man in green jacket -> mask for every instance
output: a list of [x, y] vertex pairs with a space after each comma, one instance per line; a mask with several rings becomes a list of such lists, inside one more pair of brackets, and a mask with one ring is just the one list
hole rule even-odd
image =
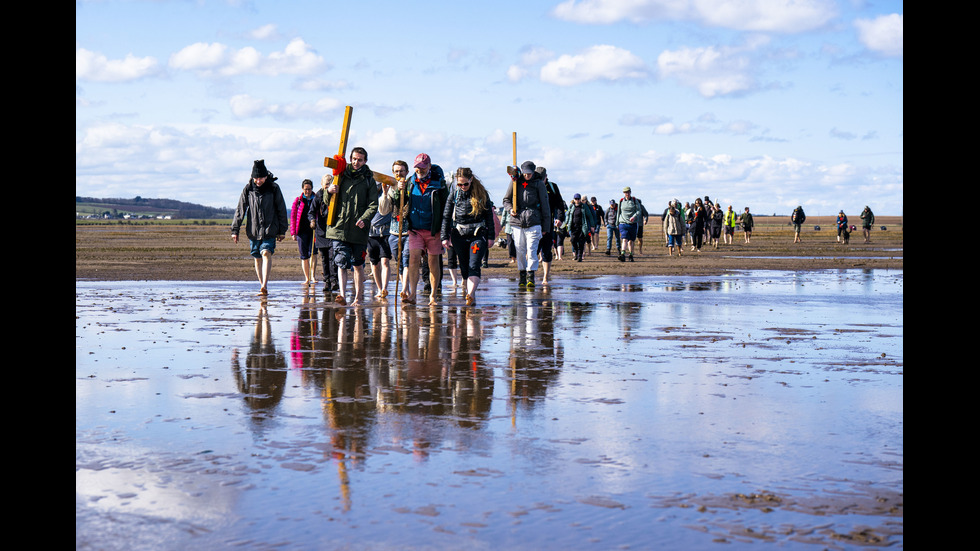
[[621, 238], [622, 246], [618, 260], [624, 263], [628, 257], [629, 262], [634, 262], [633, 251], [633, 244], [637, 237], [637, 229], [648, 218], [648, 214], [641, 202], [632, 196], [630, 187], [624, 187], [623, 192], [624, 196], [619, 202], [617, 219]]
[[322, 210], [317, 214], [326, 216], [331, 194], [336, 196], [335, 210], [337, 211], [336, 223], [326, 228], [325, 237], [332, 242], [333, 257], [337, 266], [340, 291], [334, 301], [342, 305], [348, 304], [345, 298], [348, 268], [354, 270], [354, 296], [351, 305], [360, 305], [363, 297], [364, 287], [364, 265], [367, 249], [369, 231], [371, 222], [379, 207], [378, 196], [378, 187], [371, 170], [367, 164], [367, 153], [364, 148], [355, 147], [351, 153], [349, 162], [340, 175], [326, 188], [323, 202], [318, 207]]
[[875, 219], [874, 215], [869, 206], [865, 206], [860, 216], [862, 220], [862, 226], [865, 243], [870, 243], [870, 235]]

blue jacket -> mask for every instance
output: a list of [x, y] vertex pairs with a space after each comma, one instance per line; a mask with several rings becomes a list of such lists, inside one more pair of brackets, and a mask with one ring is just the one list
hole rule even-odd
[[[413, 173], [408, 179], [406, 185], [409, 191], [407, 198], [408, 215], [404, 225], [408, 230], [419, 231], [427, 228], [433, 236], [439, 236], [441, 231], [443, 211], [448, 195], [448, 188], [443, 171], [438, 165], [433, 164], [430, 169], [429, 181], [423, 193], [417, 179], [417, 175]], [[396, 186], [392, 186], [388, 192], [393, 204], [397, 204], [401, 193]]]

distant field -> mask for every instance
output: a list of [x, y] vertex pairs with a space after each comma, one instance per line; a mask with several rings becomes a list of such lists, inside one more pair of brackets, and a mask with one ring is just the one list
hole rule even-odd
[[[741, 232], [735, 234], [732, 244], [722, 244], [717, 248], [706, 246], [698, 253], [685, 248], [682, 257], [666, 255], [659, 217], [653, 218], [644, 228], [644, 237], [634, 263], [619, 263], [615, 255], [605, 256], [605, 229], [600, 231], [600, 249], [587, 253], [584, 262], [573, 262], [570, 241], [565, 240], [565, 259], [553, 262], [552, 271], [557, 278], [612, 274], [635, 275], [710, 275], [736, 270], [898, 269], [903, 269], [903, 228], [900, 217], [877, 217], [871, 244], [864, 244], [860, 231], [853, 234], [849, 245], [837, 243], [833, 217], [810, 217], [803, 230], [803, 243], [793, 243], [793, 230], [788, 217], [756, 217], [756, 229], [747, 245]], [[106, 280], [251, 280], [255, 276], [246, 238], [235, 244], [230, 239], [230, 221], [222, 220], [78, 221], [76, 225], [76, 278]], [[296, 242], [288, 238], [275, 249], [273, 280], [302, 280]], [[490, 268], [482, 270], [485, 277], [513, 277], [516, 270], [509, 260], [506, 250], [495, 247], [490, 251]]]

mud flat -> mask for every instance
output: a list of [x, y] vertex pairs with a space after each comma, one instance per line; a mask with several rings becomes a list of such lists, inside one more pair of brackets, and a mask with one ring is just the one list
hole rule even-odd
[[[267, 300], [256, 299], [251, 280], [76, 280], [76, 549], [743, 549], [859, 549], [903, 546], [903, 275], [900, 269], [722, 271], [718, 274], [569, 276], [551, 287], [520, 292], [506, 277], [489, 278], [477, 307], [465, 308], [462, 296], [447, 289], [439, 306], [401, 308], [380, 300], [362, 308], [336, 307], [292, 281], [274, 281]], [[173, 247], [175, 260], [194, 247]]]
[[[642, 251], [633, 263], [621, 263], [611, 256], [605, 256], [605, 229], [600, 230], [600, 249], [589, 253], [581, 263], [572, 260], [570, 240], [566, 240], [567, 257], [552, 264], [556, 275], [695, 275], [720, 274], [740, 270], [888, 269], [903, 269], [903, 227], [900, 217], [880, 216], [870, 244], [864, 244], [859, 231], [852, 235], [849, 245], [837, 244], [832, 217], [811, 216], [803, 233], [804, 243], [795, 245], [787, 217], [759, 217], [751, 242], [746, 244], [741, 233], [736, 233], [732, 244], [703, 248], [700, 254], [687, 250], [679, 257], [668, 257], [661, 238], [659, 220], [646, 226]], [[255, 277], [246, 239], [236, 245], [231, 242], [228, 225], [76, 224], [76, 278], [88, 280], [217, 280], [250, 281]], [[288, 239], [278, 246], [273, 269], [273, 280], [300, 281], [302, 277], [296, 244]], [[483, 271], [486, 277], [513, 277], [516, 268], [509, 264], [506, 250], [494, 247], [490, 256], [490, 268]]]

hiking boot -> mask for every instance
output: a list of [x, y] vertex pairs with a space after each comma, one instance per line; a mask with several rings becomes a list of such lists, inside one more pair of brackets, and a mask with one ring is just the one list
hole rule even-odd
[[624, 253], [621, 252], [618, 257], [618, 260], [621, 262], [625, 262], [625, 257]]

